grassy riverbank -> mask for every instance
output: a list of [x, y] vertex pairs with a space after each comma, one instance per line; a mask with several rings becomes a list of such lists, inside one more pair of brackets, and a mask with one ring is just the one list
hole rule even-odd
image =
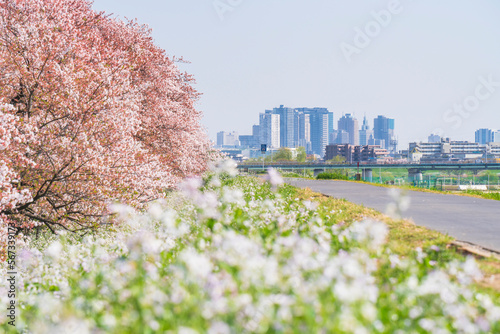
[[[38, 239], [25, 239], [19, 269], [18, 305], [23, 309], [18, 315], [16, 330], [6, 324], [5, 314], [0, 315], [3, 331], [13, 333], [25, 330], [43, 332], [74, 332], [75, 328], [83, 332], [130, 333], [240, 333], [315, 333], [319, 332], [352, 333], [438, 332], [441, 328], [453, 332], [474, 331], [478, 333], [500, 332], [499, 294], [486, 282], [499, 272], [497, 260], [475, 260], [460, 253], [450, 238], [400, 220], [394, 220], [366, 208], [280, 183], [280, 176], [271, 172], [267, 177], [268, 183], [249, 177], [229, 177], [235, 170], [223, 165], [203, 180], [189, 179], [181, 187], [183, 193], [171, 193], [165, 201], [152, 204], [148, 212], [136, 212], [124, 206], [113, 206], [121, 222], [111, 228], [81, 237], [65, 234]], [[1, 274], [6, 274], [7, 268], [4, 263]]]

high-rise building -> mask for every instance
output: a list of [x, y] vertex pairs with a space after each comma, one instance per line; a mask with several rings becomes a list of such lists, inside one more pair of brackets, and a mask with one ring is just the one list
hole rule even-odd
[[482, 128], [484, 129], [480, 129], [475, 132], [475, 142], [483, 145], [491, 142], [495, 142], [495, 131], [494, 131], [490, 129]]
[[240, 146], [243, 148], [259, 148], [260, 146], [260, 125], [253, 125], [252, 130], [252, 135], [240, 135], [239, 138]]
[[280, 114], [274, 114], [272, 111], [268, 110], [264, 113], [260, 113], [260, 123], [259, 130], [260, 140], [260, 144], [266, 144], [270, 148], [280, 148]]
[[257, 148], [259, 144], [260, 138], [256, 141], [254, 136], [250, 135], [240, 135], [239, 138], [239, 143], [241, 148]]
[[385, 140], [381, 139], [376, 139], [372, 137], [372, 138], [368, 140], [368, 145], [374, 146], [378, 146], [382, 148], [384, 148], [386, 145]]
[[398, 143], [394, 131], [395, 127], [395, 123], [394, 119], [391, 119], [381, 115], [374, 119], [374, 138], [376, 139], [385, 140], [385, 148], [392, 154], [397, 153], [397, 145]]
[[297, 130], [298, 138], [298, 146], [301, 146], [306, 148], [311, 146], [311, 135], [310, 116], [309, 114], [302, 112], [298, 112], [298, 132]]
[[328, 135], [330, 139], [335, 130], [334, 129], [334, 116], [333, 112], [328, 112]]
[[338, 132], [339, 131], [335, 130], [333, 132], [329, 134], [329, 145], [331, 144], [335, 144], [337, 139], [338, 133]]
[[253, 125], [252, 130], [252, 136], [259, 137], [260, 137], [260, 125]]
[[370, 129], [366, 116], [364, 116], [363, 123], [363, 124], [360, 131], [359, 132], [359, 143], [361, 146], [368, 145], [369, 140], [373, 138], [373, 130], [370, 130]]
[[349, 144], [354, 145], [359, 145], [359, 127], [357, 119], [355, 118], [350, 114], [346, 114], [339, 119], [338, 123], [338, 127], [339, 133], [341, 129], [342, 130], [346, 131], [349, 135]]
[[436, 134], [431, 134], [428, 138], [428, 142], [431, 143], [440, 143], [441, 141], [441, 136], [440, 136]]
[[[274, 108], [271, 112], [272, 114], [276, 114], [280, 116], [280, 147], [288, 147], [292, 148], [296, 146], [295, 140], [297, 139], [295, 135], [296, 125], [297, 121], [296, 116], [296, 111], [292, 108], [288, 108], [282, 105], [278, 108]], [[268, 111], [266, 109], [266, 114]]]
[[317, 112], [313, 112], [310, 114], [311, 132], [311, 144], [312, 152], [321, 156], [322, 157], [324, 156], [326, 147], [328, 144], [328, 113], [323, 113], [319, 111]]
[[387, 150], [381, 148], [377, 146], [371, 146], [367, 145], [361, 146], [355, 146], [348, 144], [334, 144], [332, 145], [328, 145], [326, 149], [325, 160], [330, 160], [334, 158], [339, 156], [344, 158], [346, 162], [353, 163], [353, 162], [370, 161], [375, 162], [379, 160], [383, 160], [387, 158], [388, 154]]
[[494, 132], [493, 138], [493, 142], [498, 143], [500, 143], [500, 130], [498, 130]]
[[344, 130], [338, 130], [337, 133], [336, 140], [335, 138], [334, 144], [349, 144], [350, 141], [348, 132]]
[[[309, 116], [310, 131], [311, 153], [317, 154], [323, 157], [325, 153], [325, 149], [329, 142], [330, 127], [333, 128], [333, 113], [329, 112], [327, 108], [297, 108], [296, 111], [299, 116], [299, 121], [301, 114]], [[302, 131], [299, 129], [299, 133]]]
[[217, 133], [217, 146], [222, 147], [232, 146], [236, 146], [237, 145], [239, 140], [239, 136], [237, 132], [228, 132], [222, 131]]

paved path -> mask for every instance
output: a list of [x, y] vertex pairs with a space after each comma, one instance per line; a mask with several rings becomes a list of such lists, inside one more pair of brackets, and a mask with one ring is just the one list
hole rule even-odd
[[[417, 224], [450, 235], [458, 240], [472, 243], [494, 251], [500, 252], [500, 201], [491, 200], [462, 196], [413, 191], [407, 191], [411, 201], [409, 209], [403, 213], [403, 217], [411, 220]], [[338, 198], [343, 198], [351, 202], [375, 209], [381, 212], [385, 212], [388, 203], [393, 202], [387, 188], [360, 183], [340, 181], [321, 180], [287, 179], [288, 183], [300, 187], [309, 187], [314, 191]]]

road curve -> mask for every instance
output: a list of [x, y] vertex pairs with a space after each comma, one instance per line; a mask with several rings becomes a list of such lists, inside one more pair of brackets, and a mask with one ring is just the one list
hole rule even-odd
[[[406, 192], [411, 201], [410, 208], [403, 214], [403, 218], [411, 220], [416, 224], [447, 234], [459, 240], [475, 244], [500, 253], [500, 201], [482, 199], [464, 196], [413, 191]], [[387, 205], [393, 201], [390, 196], [388, 188], [380, 187], [367, 184], [351, 182], [326, 180], [287, 179], [287, 183], [302, 188], [308, 187], [314, 191], [337, 198], [343, 198], [351, 202], [375, 209], [385, 213]]]

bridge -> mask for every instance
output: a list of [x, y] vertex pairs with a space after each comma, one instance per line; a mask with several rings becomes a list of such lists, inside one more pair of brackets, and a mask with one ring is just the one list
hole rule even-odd
[[250, 164], [242, 163], [238, 164], [237, 168], [247, 172], [253, 170], [260, 170], [269, 168], [273, 168], [283, 170], [301, 170], [310, 169], [314, 170], [315, 175], [328, 170], [349, 169], [360, 169], [364, 180], [372, 180], [372, 169], [407, 169], [410, 180], [422, 180], [422, 171], [435, 170], [456, 170], [473, 171], [477, 172], [485, 170], [500, 170], [500, 163], [434, 163], [412, 164], [376, 164], [372, 163], [340, 164], [308, 163], [292, 163], [270, 163], [262, 164], [254, 163]]

